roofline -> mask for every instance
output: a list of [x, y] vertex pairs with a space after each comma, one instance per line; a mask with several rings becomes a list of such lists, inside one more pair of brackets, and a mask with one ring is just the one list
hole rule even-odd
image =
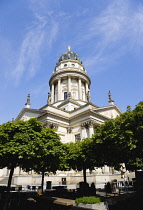
[[45, 112], [45, 110], [34, 109], [28, 108], [23, 108], [18, 115], [15, 120], [15, 121], [19, 120], [17, 119], [20, 118], [24, 112], [33, 112], [39, 114], [42, 112]]
[[[97, 108], [97, 110], [98, 112], [98, 110], [107, 109], [116, 108], [116, 111], [117, 109], [119, 113], [122, 114], [123, 113], [119, 108], [117, 105], [109, 105], [111, 106], [106, 106]], [[95, 111], [96, 109], [96, 108], [94, 109]]]

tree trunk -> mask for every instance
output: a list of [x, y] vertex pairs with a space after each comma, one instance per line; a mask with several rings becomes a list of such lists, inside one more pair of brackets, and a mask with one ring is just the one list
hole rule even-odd
[[44, 181], [44, 177], [45, 171], [43, 169], [42, 174], [42, 178], [41, 185], [42, 195], [43, 193], [43, 189]]
[[10, 197], [10, 189], [13, 175], [15, 167], [15, 165], [13, 165], [10, 170], [10, 172], [7, 186], [7, 191], [6, 198], [4, 203], [4, 207], [3, 210], [7, 210], [8, 209], [8, 205]]
[[9, 179], [8, 179], [7, 192], [11, 191], [10, 190], [12, 179], [15, 167], [16, 166], [12, 166], [12, 168], [10, 170]]
[[86, 176], [86, 169], [87, 168], [83, 167], [83, 173], [84, 183], [87, 183]]

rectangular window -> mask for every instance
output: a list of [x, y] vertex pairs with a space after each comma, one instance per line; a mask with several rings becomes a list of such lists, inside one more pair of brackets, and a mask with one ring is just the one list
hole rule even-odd
[[68, 95], [67, 92], [64, 92], [64, 99], [67, 99]]
[[78, 135], [75, 135], [75, 142], [80, 141], [81, 141], [81, 139], [80, 134], [76, 134]]

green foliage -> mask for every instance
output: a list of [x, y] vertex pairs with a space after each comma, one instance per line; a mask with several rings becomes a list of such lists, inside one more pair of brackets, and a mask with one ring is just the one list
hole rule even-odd
[[[55, 172], [60, 167], [61, 159], [63, 151], [62, 143], [61, 143], [59, 135], [54, 132], [54, 130], [48, 128], [44, 128], [41, 122], [33, 118], [27, 121], [8, 122], [0, 125], [0, 168], [8, 167], [12, 172], [9, 179], [10, 180], [12, 179], [12, 175], [15, 167], [18, 166], [24, 169], [25, 171], [34, 170], [38, 173], [51, 172]], [[9, 187], [11, 182], [9, 181]]]
[[32, 164], [32, 169], [33, 169], [38, 173], [43, 172], [41, 171], [48, 172], [53, 172], [55, 173], [57, 169], [59, 169], [61, 161], [61, 157], [63, 152], [63, 144], [61, 143], [59, 135], [54, 132], [53, 129], [45, 128], [43, 128], [39, 134], [39, 137], [37, 141], [36, 139], [36, 143], [34, 138], [31, 144], [31, 148], [33, 152], [32, 156], [31, 154], [32, 161], [31, 166]]
[[128, 104], [126, 112], [127, 111], [131, 111], [131, 105], [130, 107]]
[[92, 140], [87, 138], [82, 141], [79, 141], [75, 143], [71, 142], [71, 143], [66, 144], [67, 156], [66, 158], [68, 163], [71, 167], [72, 169], [77, 170], [82, 170], [84, 166], [87, 170], [88, 169], [92, 170], [94, 165], [95, 161], [93, 158], [91, 153], [92, 149]]
[[75, 143], [72, 142], [65, 145], [66, 151], [66, 161], [68, 166], [75, 170], [81, 171], [82, 169], [83, 171], [84, 182], [86, 183], [86, 169], [92, 170], [94, 168], [96, 160], [93, 158], [92, 151], [92, 143], [93, 143], [92, 139], [90, 139], [88, 138], [81, 141], [79, 141]]
[[88, 204], [93, 204], [100, 203], [101, 202], [100, 198], [92, 196], [88, 197], [86, 197], [76, 198], [75, 202], [77, 206], [78, 205], [81, 203]]
[[20, 166], [23, 164], [24, 160], [29, 158], [29, 155], [33, 154], [32, 146], [31, 143], [35, 140], [39, 138], [39, 132], [42, 128], [42, 124], [38, 121], [35, 119], [29, 119], [31, 120], [24, 122], [26, 121], [8, 122], [1, 125], [0, 126], [0, 159], [5, 161], [1, 161], [1, 165], [0, 163], [1, 168], [6, 167], [11, 168], [12, 166], [17, 167], [15, 166]]
[[[94, 158], [97, 158], [101, 166], [105, 164], [105, 163], [110, 166], [118, 167], [121, 162], [125, 162], [128, 169], [130, 169], [143, 168], [142, 161], [143, 163], [143, 158], [142, 160], [143, 154], [143, 102], [140, 102], [135, 108], [134, 110], [129, 109], [124, 113], [119, 116], [115, 119], [110, 119], [112, 120], [107, 121], [102, 125], [97, 128], [96, 133], [92, 138], [94, 143], [93, 146], [93, 151], [96, 151], [96, 157]], [[101, 150], [102, 152], [102, 157], [101, 154]]]

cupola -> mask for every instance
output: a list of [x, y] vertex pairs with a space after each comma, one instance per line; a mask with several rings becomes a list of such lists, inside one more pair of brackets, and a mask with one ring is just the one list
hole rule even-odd
[[91, 82], [90, 79], [87, 74], [80, 58], [76, 53], [70, 51], [70, 46], [68, 46], [68, 51], [60, 56], [56, 65], [55, 70], [52, 75], [49, 81], [50, 91], [50, 100], [49, 100], [51, 104], [57, 104], [57, 106], [63, 101], [69, 98], [74, 100], [77, 101], [90, 102], [90, 86]]

